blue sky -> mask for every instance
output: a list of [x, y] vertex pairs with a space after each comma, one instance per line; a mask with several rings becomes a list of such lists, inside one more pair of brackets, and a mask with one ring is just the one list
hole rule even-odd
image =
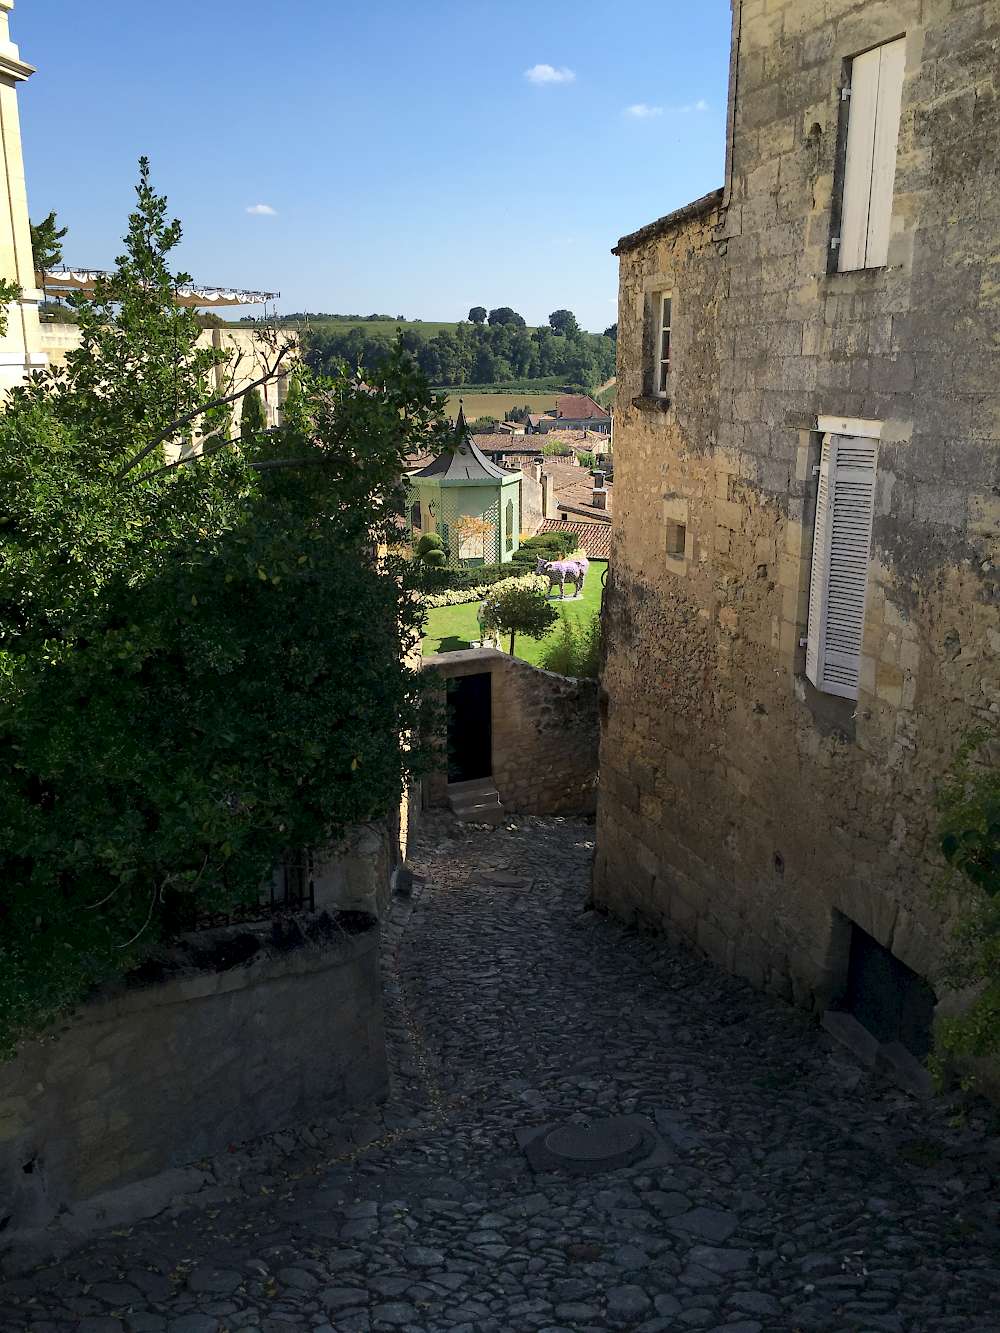
[[723, 183], [729, 0], [604, 0], [175, 0], [168, 6], [140, 0], [19, 0], [11, 18], [12, 37], [38, 72], [20, 94], [30, 209], [35, 219], [54, 207], [70, 228], [66, 260], [101, 267], [118, 253], [139, 154], [150, 155], [155, 181], [185, 225], [182, 262], [197, 280], [282, 291], [279, 308], [388, 314], [446, 320], [464, 317], [470, 305], [513, 305], [533, 324], [563, 305], [598, 332], [615, 318], [616, 262], [609, 252], [618, 237]]

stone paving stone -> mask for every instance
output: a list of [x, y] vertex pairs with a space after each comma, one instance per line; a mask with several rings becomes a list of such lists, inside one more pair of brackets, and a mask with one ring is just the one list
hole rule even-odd
[[[750, 990], [682, 947], [585, 911], [594, 833], [588, 821], [517, 818], [511, 828], [476, 830], [430, 813], [413, 853], [416, 881], [412, 899], [396, 901], [384, 933], [386, 1020], [394, 1087], [387, 1107], [348, 1123], [308, 1125], [247, 1145], [211, 1166], [203, 1197], [112, 1237], [98, 1237], [65, 1259], [0, 1287], [0, 1330], [129, 1333], [600, 1333], [624, 1328], [635, 1333], [999, 1333], [1000, 1219], [996, 1144], [979, 1109], [918, 1103], [853, 1066], [806, 1017]], [[663, 1158], [585, 1177], [551, 1169], [535, 1176], [517, 1145], [515, 1133], [621, 1117], [643, 1116], [660, 1135]]]

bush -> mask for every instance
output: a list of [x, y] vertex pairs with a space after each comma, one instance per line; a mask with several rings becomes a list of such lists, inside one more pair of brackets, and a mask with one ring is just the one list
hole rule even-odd
[[447, 561], [447, 556], [443, 549], [432, 549], [425, 554], [422, 558], [424, 564], [432, 568], [439, 568], [446, 567]]
[[415, 548], [416, 556], [423, 558], [432, 551], [441, 550], [443, 546], [442, 538], [436, 533], [429, 533], [422, 536], [418, 541]]
[[452, 590], [464, 590], [476, 587], [489, 586], [510, 577], [518, 571], [509, 564], [493, 564], [453, 568], [443, 567], [428, 569], [425, 560], [424, 564], [423, 591], [431, 594]]
[[566, 558], [577, 550], [579, 538], [573, 533], [557, 530], [539, 534], [522, 543], [513, 556], [513, 560], [517, 563], [534, 567], [538, 557], [550, 561]]
[[495, 588], [503, 588], [506, 584], [524, 576], [521, 571], [506, 566], [506, 578], [486, 584], [447, 590], [437, 593], [429, 593], [422, 596], [423, 605], [428, 609], [449, 606], [460, 605], [484, 599]]
[[554, 440], [543, 445], [541, 451], [544, 456], [551, 457], [567, 457], [572, 456], [574, 452], [574, 448], [572, 444], [562, 441]]
[[589, 622], [581, 625], [562, 612], [559, 631], [545, 646], [541, 664], [545, 669], [564, 676], [594, 679], [599, 675], [602, 641], [602, 623], [599, 615], [595, 614]]
[[581, 467], [590, 470], [594, 470], [597, 466], [597, 459], [593, 452], [582, 451], [577, 453], [577, 461]]

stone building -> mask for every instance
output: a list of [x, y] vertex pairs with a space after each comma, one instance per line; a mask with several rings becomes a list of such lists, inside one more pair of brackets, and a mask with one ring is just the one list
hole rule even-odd
[[677, 928], [729, 969], [803, 1006], [851, 1010], [876, 1038], [924, 1054], [947, 923], [936, 903], [935, 787], [964, 733], [1000, 712], [1000, 625], [998, 621], [1000, 232], [1000, 2], [984, 0], [735, 0], [725, 187], [621, 239], [614, 561], [607, 596], [596, 900], [619, 914]]

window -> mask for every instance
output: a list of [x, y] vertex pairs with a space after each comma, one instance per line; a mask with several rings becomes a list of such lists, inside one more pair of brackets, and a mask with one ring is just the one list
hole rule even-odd
[[511, 500], [507, 500], [505, 515], [505, 528], [506, 550], [510, 552], [513, 548], [513, 504]]
[[421, 506], [419, 500], [412, 503], [410, 514], [411, 528], [416, 531], [422, 530], [422, 519]]
[[658, 301], [657, 316], [656, 360], [656, 392], [659, 397], [667, 397], [670, 382], [672, 294], [661, 294]]
[[810, 588], [806, 666], [807, 677], [819, 691], [851, 699], [858, 698], [861, 657], [874, 510], [877, 451], [877, 439], [828, 433], [823, 440], [817, 497]]
[[666, 552], [668, 556], [677, 559], [683, 559], [686, 551], [686, 525], [668, 521], [666, 528]]
[[905, 41], [904, 37], [856, 57], [851, 63], [850, 86], [844, 90], [849, 109], [838, 262], [840, 272], [887, 265], [905, 61]]

